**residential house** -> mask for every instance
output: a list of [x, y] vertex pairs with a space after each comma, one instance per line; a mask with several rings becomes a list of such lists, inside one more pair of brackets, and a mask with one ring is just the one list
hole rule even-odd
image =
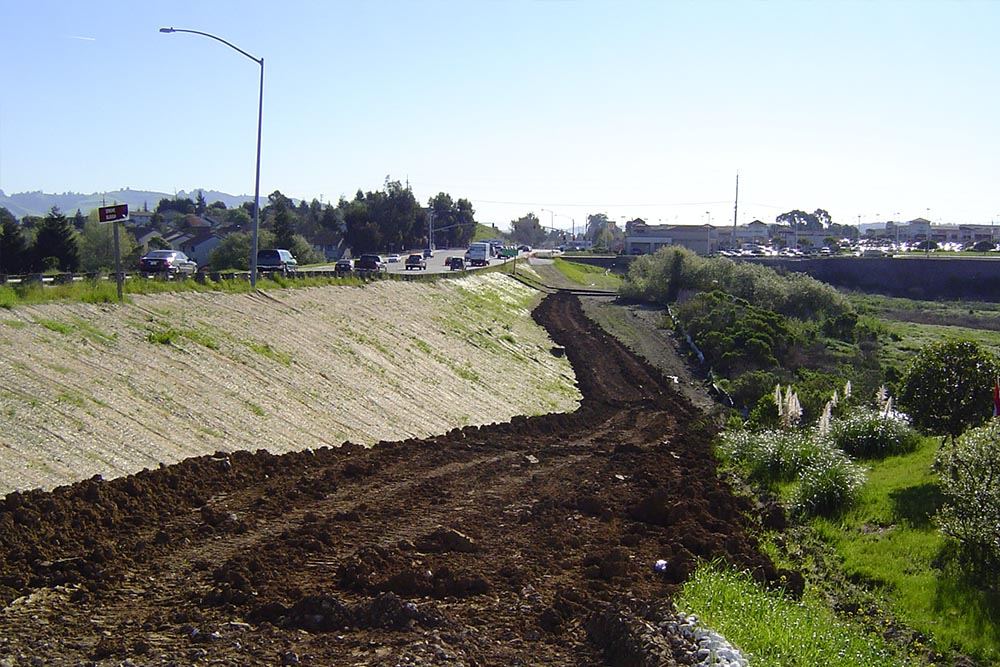
[[209, 253], [221, 243], [221, 237], [211, 230], [192, 230], [176, 247], [194, 261], [200, 266], [204, 266], [209, 264]]
[[135, 227], [128, 230], [135, 238], [137, 246], [140, 248], [143, 254], [149, 251], [150, 241], [154, 238], [162, 238], [162, 234], [156, 229], [150, 226]]

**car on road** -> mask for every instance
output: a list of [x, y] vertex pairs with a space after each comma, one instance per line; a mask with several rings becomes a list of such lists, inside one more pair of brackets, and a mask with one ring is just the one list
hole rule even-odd
[[351, 259], [347, 258], [342, 258], [336, 262], [334, 269], [337, 274], [346, 274], [351, 272], [353, 268], [353, 263]]
[[297, 261], [288, 249], [265, 249], [258, 251], [257, 258], [257, 270], [260, 272], [279, 272], [285, 275], [294, 274], [297, 269]]
[[401, 261], [402, 261], [401, 255], [393, 253], [395, 254], [390, 254], [387, 261], [390, 263], [397, 263]]
[[420, 254], [410, 254], [405, 261], [405, 270], [415, 269], [416, 270], [426, 270], [427, 267], [425, 258]]
[[460, 257], [451, 257], [448, 261], [448, 265], [450, 270], [466, 270], [466, 264], [464, 258]]
[[355, 272], [362, 275], [369, 275], [387, 272], [386, 264], [380, 255], [374, 254], [363, 254], [355, 261], [354, 268]]
[[197, 263], [189, 259], [185, 253], [175, 250], [160, 249], [162, 250], [152, 250], [139, 259], [139, 271], [144, 275], [160, 275], [166, 277], [185, 276], [192, 276], [197, 270]]
[[425, 258], [429, 258], [433, 257], [433, 253], [432, 249], [427, 249], [423, 250], [423, 257]]

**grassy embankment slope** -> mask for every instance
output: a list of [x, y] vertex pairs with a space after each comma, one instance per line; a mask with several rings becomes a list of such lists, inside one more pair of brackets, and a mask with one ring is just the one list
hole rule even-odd
[[505, 421], [516, 415], [572, 411], [580, 400], [568, 362], [551, 354], [552, 340], [529, 317], [540, 293], [498, 272], [432, 281], [377, 281], [363, 285], [329, 285], [288, 289], [269, 282], [260, 291], [178, 291], [149, 295], [130, 295], [125, 303], [85, 303], [80, 300], [10, 306], [0, 311], [0, 417], [3, 421], [0, 451], [0, 493], [18, 489], [49, 488], [99, 474], [109, 478], [215, 451], [267, 449], [275, 453], [314, 447], [427, 437], [458, 426]]

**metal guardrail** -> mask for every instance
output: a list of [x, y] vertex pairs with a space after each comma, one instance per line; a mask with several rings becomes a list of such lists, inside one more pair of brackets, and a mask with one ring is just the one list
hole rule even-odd
[[[445, 275], [458, 275], [466, 272], [398, 272], [354, 270], [349, 272], [339, 271], [332, 268], [322, 269], [299, 269], [287, 275], [288, 279], [303, 278], [337, 278], [352, 276], [368, 279], [385, 279], [410, 280]], [[0, 285], [15, 285], [29, 284], [54, 285], [103, 280], [114, 281], [116, 277], [114, 272], [89, 272], [85, 273], [36, 273], [13, 275], [0, 273]], [[226, 270], [224, 271], [198, 271], [188, 277], [200, 282], [216, 282], [238, 279], [250, 281], [250, 270]], [[188, 276], [152, 274], [137, 272], [122, 272], [123, 279], [182, 280]], [[280, 271], [258, 271], [258, 276], [282, 275]]]

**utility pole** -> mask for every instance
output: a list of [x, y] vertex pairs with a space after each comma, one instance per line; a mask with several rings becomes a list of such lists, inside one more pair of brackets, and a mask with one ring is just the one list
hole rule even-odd
[[735, 247], [735, 241], [737, 229], [738, 211], [739, 182], [739, 176], [737, 170], [736, 177], [735, 202], [734, 205], [734, 217], [733, 230], [730, 244], [730, 248]]
[[433, 239], [433, 229], [434, 209], [430, 207], [428, 213], [429, 231], [428, 250], [433, 252], [434, 248]]

